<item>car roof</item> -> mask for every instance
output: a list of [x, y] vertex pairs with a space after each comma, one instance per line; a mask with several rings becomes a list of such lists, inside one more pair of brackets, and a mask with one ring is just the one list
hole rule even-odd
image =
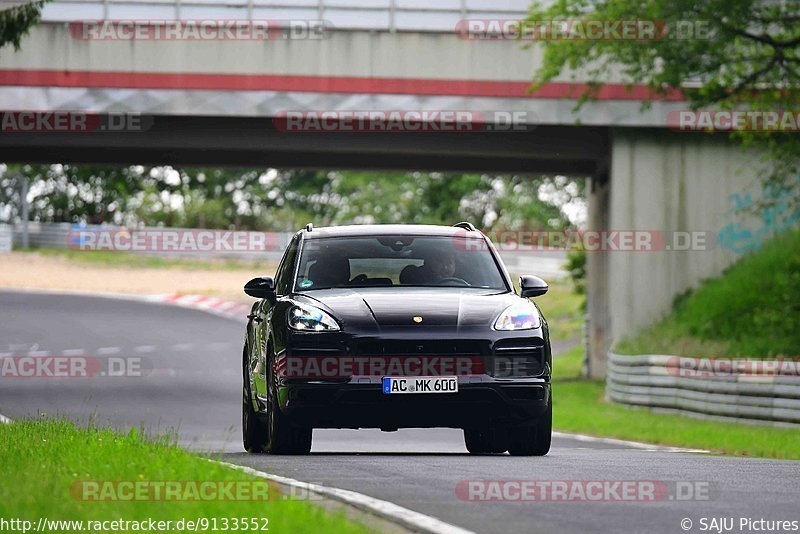
[[313, 239], [335, 237], [366, 237], [392, 235], [427, 236], [462, 237], [482, 238], [484, 236], [478, 231], [468, 231], [460, 227], [432, 225], [388, 224], [378, 224], [376, 225], [349, 225], [314, 228], [310, 231], [304, 231], [304, 239]]

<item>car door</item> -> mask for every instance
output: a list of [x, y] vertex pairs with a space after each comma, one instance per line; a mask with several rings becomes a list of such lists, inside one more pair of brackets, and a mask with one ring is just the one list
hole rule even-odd
[[280, 325], [286, 323], [282, 321], [273, 321], [273, 314], [282, 297], [287, 296], [291, 291], [300, 239], [299, 233], [292, 240], [286, 250], [276, 273], [275, 282], [277, 300], [262, 299], [258, 304], [257, 309], [254, 314], [254, 343], [258, 360], [256, 367], [255, 380], [257, 394], [261, 397], [266, 396], [267, 366], [272, 363], [267, 360], [267, 348], [269, 341], [275, 337], [272, 329], [276, 327], [276, 323]]

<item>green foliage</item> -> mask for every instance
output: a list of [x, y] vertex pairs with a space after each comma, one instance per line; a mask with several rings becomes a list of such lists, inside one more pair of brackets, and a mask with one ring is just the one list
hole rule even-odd
[[30, 28], [40, 20], [42, 6], [50, 0], [36, 0], [31, 2], [26, 2], [8, 9], [0, 10], [0, 48], [8, 44], [12, 44], [15, 50], [19, 50], [22, 37], [27, 34]]
[[[694, 108], [712, 106], [724, 109], [743, 106], [762, 111], [774, 109], [797, 110], [800, 94], [800, 6], [797, 1], [785, 2], [766, 0], [657, 0], [645, 2], [638, 0], [560, 0], [544, 5], [534, 4], [529, 20], [589, 19], [614, 21], [625, 20], [666, 21], [668, 35], [661, 39], [639, 40], [556, 40], [545, 42], [543, 63], [535, 75], [536, 84], [540, 84], [565, 75], [589, 84], [589, 90], [580, 95], [579, 106], [593, 98], [610, 72], [619, 72], [625, 82], [647, 84], [657, 96], [681, 90]], [[796, 179], [800, 168], [800, 137], [795, 133], [772, 132], [739, 132], [733, 135], [745, 145], [764, 149], [768, 157], [762, 170], [763, 178], [776, 188], [798, 191], [800, 184]]]
[[574, 286], [576, 294], [585, 294], [586, 290], [587, 276], [587, 264], [586, 251], [581, 247], [575, 247], [567, 252], [567, 262], [566, 267]]
[[605, 402], [604, 382], [580, 380], [583, 347], [579, 346], [554, 359], [554, 427], [559, 431], [573, 432], [666, 445], [706, 449], [732, 455], [792, 459], [800, 459], [800, 432], [794, 429], [761, 426], [756, 429], [750, 425], [699, 420], [685, 416], [661, 413]]
[[[318, 226], [357, 223], [416, 223], [451, 224], [460, 220], [470, 220], [482, 228], [522, 229], [568, 228], [572, 225], [559, 206], [583, 196], [583, 182], [564, 178], [416, 173], [339, 172], [304, 170], [287, 171], [248, 169], [184, 168], [131, 166], [123, 168], [82, 165], [28, 165], [8, 168], [0, 177], [0, 220], [13, 221], [18, 217], [19, 185], [13, 176], [19, 171], [30, 178], [31, 219], [48, 222], [139, 224], [182, 227], [260, 229], [279, 231], [293, 231], [311, 221]], [[553, 199], [539, 197], [543, 187]]]
[[767, 242], [759, 251], [750, 253], [728, 269], [721, 277], [709, 280], [695, 291], [676, 299], [674, 312], [662, 322], [619, 344], [616, 350], [626, 353], [674, 353], [693, 356], [738, 356], [759, 357], [782, 356], [797, 357], [800, 353], [800, 329], [796, 326], [800, 312], [800, 231], [788, 231]]
[[[0, 177], [0, 206], [18, 207], [20, 190], [16, 174], [21, 173], [29, 177], [30, 218], [36, 220], [62, 222], [86, 222], [91, 224], [103, 222], [122, 222], [123, 216], [134, 208], [135, 194], [142, 186], [142, 171], [132, 167], [123, 168], [83, 165], [23, 165], [9, 167]], [[11, 212], [6, 220], [13, 220], [16, 213]]]
[[546, 318], [549, 326], [551, 340], [568, 341], [577, 343], [581, 338], [584, 326], [585, 304], [585, 297], [576, 293], [570, 283], [564, 280], [549, 281], [549, 289], [546, 294], [535, 299], [536, 303], [542, 311]]
[[135, 428], [124, 435], [109, 429], [80, 428], [68, 421], [43, 419], [39, 421], [18, 421], [8, 425], [0, 425], [0, 463], [3, 467], [3, 475], [0, 479], [0, 517], [13, 517], [33, 521], [34, 527], [40, 517], [56, 520], [169, 520], [175, 521], [184, 518], [268, 518], [270, 531], [287, 532], [307, 532], [309, 525], [322, 532], [368, 532], [364, 526], [351, 522], [341, 515], [330, 514], [312, 502], [290, 499], [281, 494], [278, 486], [270, 484], [269, 495], [275, 497], [267, 502], [255, 500], [184, 500], [179, 502], [168, 500], [79, 500], [72, 491], [73, 484], [83, 481], [116, 482], [147, 481], [259, 481], [263, 480], [209, 461], [174, 444], [174, 436], [147, 437]]

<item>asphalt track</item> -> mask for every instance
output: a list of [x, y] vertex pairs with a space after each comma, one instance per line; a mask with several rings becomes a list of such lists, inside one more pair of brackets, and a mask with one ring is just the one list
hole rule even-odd
[[[513, 458], [509, 456], [467, 456], [459, 430], [403, 430], [389, 434], [371, 430], [315, 430], [312, 454], [303, 458], [244, 455], [240, 445], [240, 365], [243, 324], [195, 310], [132, 301], [93, 297], [0, 291], [0, 357], [78, 355], [140, 362], [145, 376], [97, 376], [85, 378], [39, 378], [0, 376], [0, 413], [15, 419], [37, 416], [40, 412], [124, 428], [140, 425], [153, 432], [175, 430], [183, 444], [193, 448], [223, 452], [222, 459], [295, 479], [348, 489], [386, 500], [476, 532], [686, 532], [680, 523], [688, 518], [694, 523], [688, 532], [717, 531], [710, 527], [712, 518], [733, 520], [733, 532], [758, 532], [751, 524], [740, 530], [740, 518], [796, 521], [794, 531], [800, 526], [800, 462], [725, 457], [556, 438], [550, 455], [542, 458]], [[622, 502], [603, 500], [577, 500], [550, 502], [530, 501], [475, 501], [455, 489], [477, 480], [566, 482], [572, 490], [589, 487], [574, 481], [609, 481], [605, 487], [620, 481], [633, 481], [644, 491], [638, 500]], [[656, 500], [649, 500], [648, 483], [656, 486]], [[686, 498], [690, 488], [702, 498]]]

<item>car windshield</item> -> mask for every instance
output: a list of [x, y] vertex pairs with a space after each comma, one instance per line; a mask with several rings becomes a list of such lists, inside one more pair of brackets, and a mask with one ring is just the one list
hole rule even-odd
[[354, 237], [335, 237], [304, 240], [295, 287], [296, 291], [348, 287], [406, 286], [431, 287], [453, 286], [509, 290], [492, 254], [482, 239], [460, 237], [434, 236], [400, 236]]

